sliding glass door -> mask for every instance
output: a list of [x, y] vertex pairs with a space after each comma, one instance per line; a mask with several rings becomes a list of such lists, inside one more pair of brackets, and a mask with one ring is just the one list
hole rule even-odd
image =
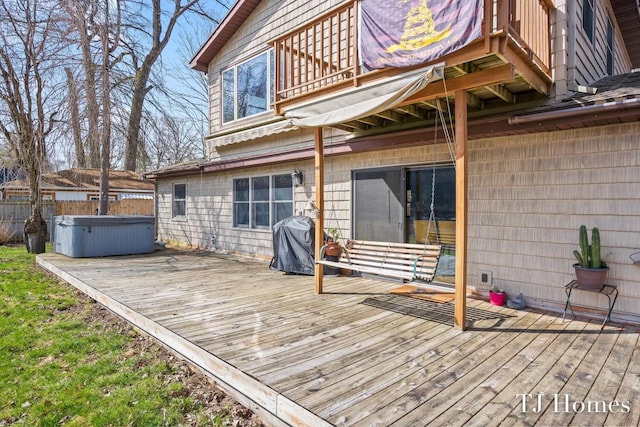
[[369, 240], [393, 242], [405, 242], [405, 214], [403, 193], [404, 189], [404, 171], [401, 167], [380, 169], [355, 171], [352, 173], [353, 193], [353, 222], [354, 238], [358, 240]]
[[450, 166], [421, 166], [419, 167], [398, 167], [379, 169], [356, 170], [352, 172], [352, 222], [353, 238], [360, 240], [369, 240], [391, 242], [428, 243], [443, 245], [434, 281], [442, 283], [453, 283], [455, 272], [455, 169]]
[[407, 208], [406, 215], [409, 220], [407, 226], [407, 241], [421, 243], [427, 242], [448, 245], [455, 245], [455, 169], [451, 167], [421, 167], [406, 169], [406, 186]]

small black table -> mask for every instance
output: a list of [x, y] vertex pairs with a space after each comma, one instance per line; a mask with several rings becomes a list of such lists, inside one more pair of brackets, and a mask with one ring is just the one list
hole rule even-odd
[[568, 308], [571, 310], [572, 317], [575, 316], [570, 302], [570, 298], [573, 290], [585, 291], [586, 292], [598, 293], [604, 295], [608, 298], [608, 311], [602, 325], [602, 329], [610, 319], [612, 311], [616, 302], [618, 295], [617, 285], [604, 284], [603, 287], [598, 289], [584, 288], [580, 286], [577, 280], [573, 280], [566, 285], [565, 286], [565, 291], [567, 295], [567, 299], [563, 314], [563, 322]]

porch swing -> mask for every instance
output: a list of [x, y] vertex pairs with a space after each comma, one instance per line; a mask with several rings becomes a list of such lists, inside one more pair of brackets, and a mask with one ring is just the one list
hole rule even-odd
[[[448, 247], [454, 247], [456, 242], [456, 228], [455, 221], [451, 220], [437, 220], [435, 214], [436, 173], [436, 163], [432, 164], [432, 172], [430, 202], [429, 215], [427, 222], [427, 226], [422, 241], [431, 244], [435, 244]], [[441, 122], [445, 139], [451, 160], [451, 164], [455, 169], [455, 148], [454, 143], [443, 115], [442, 108], [436, 108], [438, 114], [435, 120], [435, 127], [432, 158], [435, 159], [436, 154], [435, 149], [438, 137], [437, 131], [438, 129], [438, 116]], [[451, 112], [447, 101], [447, 107], [449, 115], [449, 119], [451, 122]], [[437, 101], [438, 107], [440, 107], [440, 103]], [[418, 236], [416, 231], [416, 242]]]
[[[413, 243], [400, 243], [358, 240], [348, 240], [338, 261], [323, 260], [324, 246], [320, 249], [320, 259], [315, 263], [339, 269], [344, 269], [357, 272], [407, 281], [414, 281], [418, 280], [431, 283], [434, 279], [445, 238], [442, 233], [436, 233], [436, 241], [425, 240], [423, 244]], [[435, 165], [433, 171], [430, 216], [430, 222], [435, 222]], [[447, 126], [443, 126], [445, 137], [449, 151], [455, 166], [455, 149]], [[437, 129], [438, 121], [436, 116], [436, 130], [434, 144], [434, 159], [435, 157], [435, 145], [437, 141]], [[438, 109], [441, 121], [445, 124], [442, 109]], [[427, 237], [431, 227], [427, 226]], [[452, 238], [455, 244], [455, 231]], [[443, 240], [442, 244], [439, 240]]]

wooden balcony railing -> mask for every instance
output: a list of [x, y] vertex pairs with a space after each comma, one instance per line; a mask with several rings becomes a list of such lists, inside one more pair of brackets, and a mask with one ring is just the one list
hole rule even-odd
[[276, 101], [283, 99], [288, 99], [306, 94], [332, 86], [353, 78], [357, 75], [358, 64], [357, 55], [357, 21], [355, 1], [350, 1], [310, 22], [303, 27], [286, 34], [277, 39], [274, 46], [276, 57], [275, 61], [276, 75]]
[[[306, 24], [281, 36], [274, 41], [275, 61], [275, 106], [277, 112], [283, 103], [319, 95], [321, 91], [328, 89], [336, 90], [342, 87], [357, 86], [364, 74], [358, 65], [357, 0], [349, 0]], [[550, 76], [550, 23], [549, 12], [553, 5], [551, 0], [484, 0], [484, 12], [483, 34], [486, 38], [493, 35], [506, 34], [529, 60], [531, 64]]]
[[[503, 29], [516, 44], [526, 53], [530, 60], [544, 72], [549, 75], [551, 58], [550, 53], [550, 10], [554, 7], [551, 0], [503, 0], [497, 2], [496, 12], [499, 18], [497, 22], [498, 27], [494, 31]], [[505, 23], [503, 18], [505, 11], [508, 18]]]

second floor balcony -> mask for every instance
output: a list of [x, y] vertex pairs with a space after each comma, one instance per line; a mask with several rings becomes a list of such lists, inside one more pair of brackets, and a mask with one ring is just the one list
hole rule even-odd
[[[483, 0], [481, 36], [459, 50], [446, 54], [430, 63], [444, 63], [444, 78], [450, 92], [443, 91], [442, 87], [426, 90], [394, 108], [374, 116], [341, 124], [340, 128], [349, 131], [367, 130], [410, 122], [428, 120], [431, 114], [441, 107], [437, 98], [448, 96], [453, 99], [453, 89], [467, 89], [467, 102], [471, 113], [512, 106], [518, 102], [534, 101], [548, 96], [551, 85], [551, 29], [550, 14], [553, 9], [552, 0]], [[358, 1], [351, 0], [310, 21], [302, 26], [273, 40], [275, 56], [275, 112], [280, 115], [289, 108], [311, 102], [321, 97], [336, 95], [351, 88], [371, 84], [410, 71], [411, 68], [388, 68], [376, 70], [366, 70], [360, 64], [358, 45]], [[430, 64], [425, 63], [412, 67], [416, 69]]]

